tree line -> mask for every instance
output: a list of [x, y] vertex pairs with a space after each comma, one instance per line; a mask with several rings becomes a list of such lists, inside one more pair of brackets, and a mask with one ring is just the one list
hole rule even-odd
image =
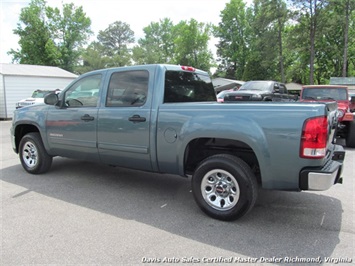
[[[13, 32], [18, 35], [20, 49], [8, 51], [14, 63], [57, 66], [69, 71], [80, 74], [96, 69], [137, 64], [145, 64], [162, 63], [188, 65], [208, 71], [212, 68], [216, 68], [215, 76], [243, 80], [267, 79], [306, 84], [327, 84], [331, 77], [355, 76], [355, 0], [256, 0], [249, 6], [242, 0], [230, 0], [220, 12], [220, 22], [216, 25], [199, 22], [193, 19], [175, 24], [168, 17], [152, 23], [143, 28], [144, 36], [136, 41], [134, 33], [128, 24], [122, 21], [115, 21], [99, 32], [94, 41], [87, 43], [92, 35], [90, 18], [86, 16], [82, 6], [77, 7], [73, 4], [64, 4], [61, 10], [48, 6], [45, 0], [32, 0], [29, 5], [21, 10], [19, 22]], [[216, 59], [208, 45], [211, 38], [218, 38]]]

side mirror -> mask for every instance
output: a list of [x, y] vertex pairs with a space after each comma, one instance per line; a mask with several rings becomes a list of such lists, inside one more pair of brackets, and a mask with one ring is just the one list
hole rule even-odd
[[51, 93], [47, 95], [44, 98], [44, 103], [48, 105], [54, 105], [59, 101], [58, 94], [54, 93]]
[[351, 96], [350, 102], [353, 103], [355, 103], [355, 96]]

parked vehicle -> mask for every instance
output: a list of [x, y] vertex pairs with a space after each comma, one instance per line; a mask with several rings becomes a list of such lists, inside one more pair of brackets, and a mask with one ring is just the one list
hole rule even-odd
[[355, 92], [351, 92], [351, 94], [349, 91], [349, 103], [350, 101], [349, 106], [350, 112], [355, 112]]
[[329, 102], [336, 101], [338, 106], [338, 117], [339, 121], [337, 133], [337, 137], [345, 138], [346, 142], [346, 146], [355, 148], [355, 126], [354, 115], [350, 111], [350, 103], [347, 86], [333, 85], [308, 85], [302, 87], [300, 101], [305, 102]]
[[232, 92], [237, 91], [233, 89], [230, 90], [226, 90], [222, 91], [217, 94], [217, 102], [222, 102], [220, 103], [224, 102], [224, 98], [229, 96], [227, 95]]
[[37, 104], [43, 104], [44, 102], [44, 97], [48, 94], [55, 92], [59, 93], [61, 91], [59, 90], [35, 90], [29, 98], [23, 99], [16, 103], [16, 109], [18, 109], [27, 106]]
[[298, 100], [296, 95], [289, 94], [285, 85], [285, 84], [274, 81], [267, 81], [261, 80], [259, 81], [249, 81], [243, 84], [239, 89], [239, 90], [232, 93], [228, 93], [224, 99], [224, 102], [247, 101], [284, 101], [288, 102]]
[[[266, 105], [259, 102], [239, 104], [218, 104], [209, 73], [189, 67], [168, 65], [143, 65], [99, 70], [84, 74], [70, 84], [59, 96], [53, 93], [45, 97], [45, 105], [37, 105], [15, 111], [11, 131], [13, 149], [19, 156], [23, 168], [30, 174], [42, 174], [50, 169], [53, 157], [60, 156], [159, 173], [167, 173], [187, 177], [192, 176], [192, 193], [199, 207], [210, 216], [222, 220], [233, 220], [241, 217], [251, 210], [257, 199], [258, 187], [290, 191], [313, 190], [325, 190], [342, 181], [341, 175], [345, 152], [342, 146], [332, 143], [337, 121], [337, 103], [271, 103]], [[91, 91], [98, 88], [98, 95], [88, 96], [97, 98], [90, 101], [72, 97], [77, 92]]]

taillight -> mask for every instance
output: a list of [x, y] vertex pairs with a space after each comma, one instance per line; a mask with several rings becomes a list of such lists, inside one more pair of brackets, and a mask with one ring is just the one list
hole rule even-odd
[[188, 66], [181, 66], [182, 69], [186, 71], [189, 71], [194, 72], [196, 69], [194, 67]]
[[328, 121], [326, 115], [321, 117], [316, 117], [307, 119], [304, 123], [302, 131], [300, 151], [300, 157], [305, 158], [317, 158], [315, 159], [323, 158], [326, 154], [326, 150], [328, 135]]

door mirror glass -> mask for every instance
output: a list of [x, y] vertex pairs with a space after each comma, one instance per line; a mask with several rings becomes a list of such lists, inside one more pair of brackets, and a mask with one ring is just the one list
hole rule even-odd
[[44, 98], [44, 103], [48, 105], [55, 105], [58, 101], [58, 94], [54, 93], [51, 93], [47, 95]]

